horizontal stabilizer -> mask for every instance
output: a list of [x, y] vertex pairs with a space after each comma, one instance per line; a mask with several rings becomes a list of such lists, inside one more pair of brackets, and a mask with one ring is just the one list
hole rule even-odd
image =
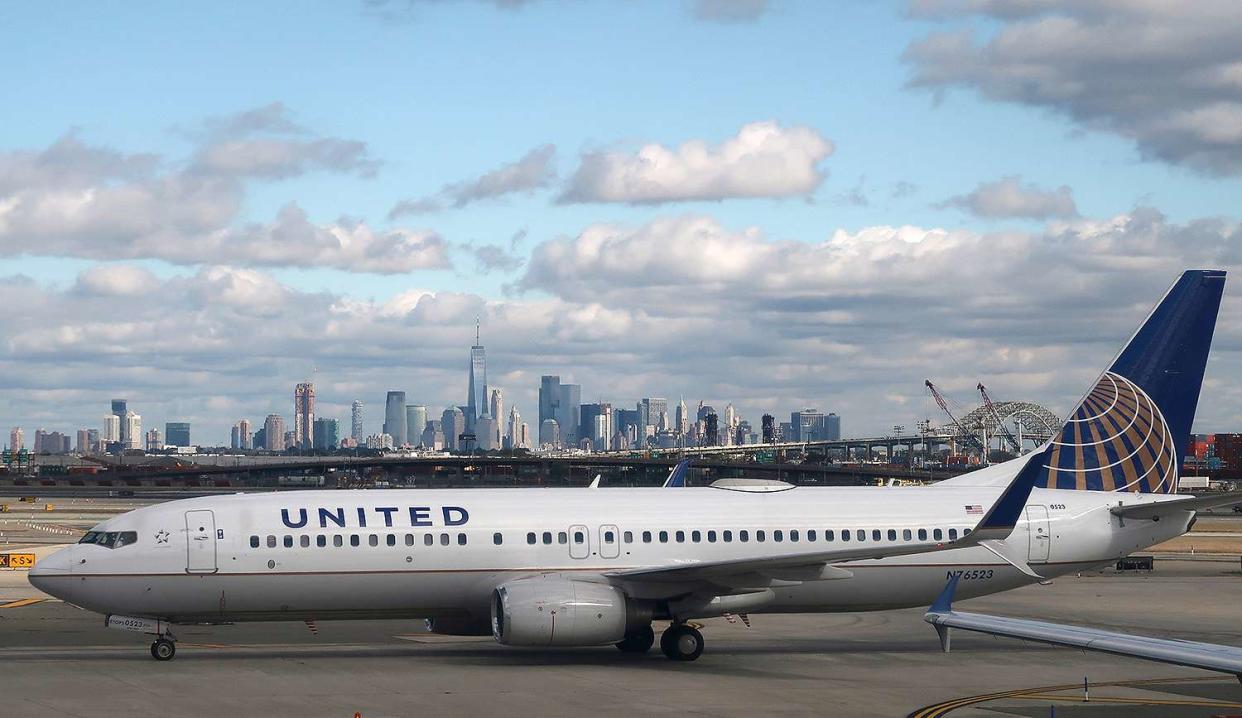
[[1122, 518], [1157, 520], [1163, 517], [1187, 511], [1197, 511], [1242, 503], [1242, 492], [1228, 492], [1163, 501], [1138, 503], [1129, 505], [1122, 504], [1111, 508], [1111, 513]]

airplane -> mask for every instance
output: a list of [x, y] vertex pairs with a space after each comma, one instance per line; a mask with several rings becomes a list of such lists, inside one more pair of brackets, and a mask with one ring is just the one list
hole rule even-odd
[[1045, 446], [1021, 457], [926, 487], [797, 487], [778, 481], [726, 479], [705, 487], [595, 489], [333, 490], [200, 497], [139, 508], [97, 524], [77, 543], [41, 559], [28, 575], [35, 588], [105, 617], [105, 625], [154, 636], [150, 654], [159, 661], [174, 657], [176, 624], [227, 624], [247, 621], [423, 618], [434, 634], [490, 635], [506, 646], [615, 646], [625, 653], [645, 654], [655, 643], [654, 621], [670, 622], [659, 638], [662, 652], [671, 660], [694, 661], [704, 652], [705, 640], [695, 620], [738, 614], [870, 611], [928, 606], [955, 575], [959, 599], [981, 596], [1096, 567], [1187, 532], [1198, 509], [1238, 502], [1238, 496], [1190, 497], [1177, 494], [1180, 459], [1186, 449], [1224, 286], [1224, 271], [1193, 270], [1183, 273]]

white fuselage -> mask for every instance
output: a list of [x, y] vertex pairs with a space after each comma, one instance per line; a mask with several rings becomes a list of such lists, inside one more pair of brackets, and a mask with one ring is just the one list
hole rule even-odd
[[[617, 569], [821, 551], [867, 543], [886, 544], [955, 537], [975, 525], [1003, 488], [947, 485], [927, 488], [794, 488], [765, 494], [714, 488], [643, 489], [520, 489], [312, 491], [185, 499], [139, 509], [101, 523], [95, 532], [135, 531], [136, 543], [115, 548], [79, 543], [42, 560], [30, 576], [36, 586], [81, 607], [98, 612], [182, 622], [222, 622], [252, 620], [411, 617], [486, 618], [492, 589], [515, 578], [550, 573], [589, 577]], [[804, 582], [775, 588], [776, 598], [761, 611], [814, 612], [879, 610], [930, 604], [952, 572], [962, 572], [958, 597], [966, 598], [1009, 589], [1035, 581], [981, 546], [845, 564], [852, 577]], [[1162, 521], [1122, 521], [1108, 511], [1111, 506], [1179, 497], [1034, 489], [1022, 519], [1006, 543], [1018, 546], [1034, 570], [1047, 578], [1104, 563], [1185, 532], [1193, 512]]]

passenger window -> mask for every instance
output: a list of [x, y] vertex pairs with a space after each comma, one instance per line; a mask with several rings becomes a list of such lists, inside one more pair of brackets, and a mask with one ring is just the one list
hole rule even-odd
[[494, 545], [503, 545], [503, 537], [501, 533], [497, 532], [493, 534], [493, 541]]
[[553, 541], [551, 532], [543, 532], [542, 536], [542, 540], [545, 545], [551, 545]]
[[948, 531], [948, 538], [951, 540], [956, 540], [958, 537], [958, 532], [956, 528], [950, 528]]
[[276, 537], [273, 535], [268, 535], [266, 543], [268, 548], [275, 548], [277, 544]]
[[405, 546], [415, 546], [415, 536], [412, 534], [405, 534]]
[[756, 542], [765, 542], [766, 538], [766, 534], [764, 530], [757, 530], [755, 535], [756, 537]]
[[773, 538], [775, 542], [782, 542], [784, 538], [783, 530], [774, 530], [773, 534]]
[[722, 535], [723, 541], [727, 543], [731, 543], [733, 538], [732, 530], [723, 530]]
[[304, 534], [300, 536], [299, 543], [302, 548], [308, 548], [310, 545], [310, 536]]
[[377, 547], [379, 544], [378, 536], [375, 534], [370, 534], [368, 540], [369, 546], [373, 547]]
[[749, 534], [748, 530], [739, 530], [739, 542], [749, 542]]
[[528, 532], [527, 537], [527, 543], [530, 545], [534, 545], [537, 541], [537, 535], [533, 532]]
[[963, 537], [970, 534], [971, 533], [971, 529], [963, 529], [962, 534]]
[[327, 540], [326, 536], [322, 535], [315, 536], [316, 546], [321, 548], [327, 546]]
[[918, 537], [920, 541], [927, 541], [927, 533], [926, 529], [918, 529]]
[[360, 537], [355, 534], [350, 534], [350, 543], [351, 547], [359, 547], [361, 543]]
[[909, 529], [903, 529], [902, 536], [904, 541], [908, 541], [912, 540], [912, 531]]
[[659, 531], [659, 543], [667, 543], [669, 539], [669, 535], [667, 531], [661, 530], [663, 531]]
[[333, 535], [333, 546], [338, 548], [343, 546], [343, 537], [340, 535]]
[[563, 532], [558, 532], [557, 536], [558, 544], [564, 545], [567, 544], [568, 540], [567, 532], [561, 531]]
[[434, 536], [431, 534], [424, 534], [423, 543], [424, 541], [424, 546], [429, 547], [434, 546]]
[[574, 544], [580, 544], [584, 543], [585, 539], [583, 531], [574, 531]]
[[642, 531], [642, 543], [652, 543], [652, 533], [649, 531]]
[[448, 546], [450, 543], [450, 539], [448, 533], [441, 533], [440, 536], [440, 542], [441, 546]]
[[250, 538], [250, 544], [251, 548], [258, 548], [260, 545], [260, 538], [256, 535], [252, 535]]
[[859, 529], [855, 531], [855, 536], [858, 541], [864, 541], [866, 538], [866, 530]]
[[285, 548], [292, 548], [294, 543], [293, 541], [293, 537], [289, 535], [282, 536], [282, 543]]
[[872, 532], [872, 541], [878, 541], [882, 540], [882, 532], [875, 528]]
[[824, 535], [824, 540], [827, 542], [833, 542], [835, 539], [835, 532], [832, 530], [825, 530]]
[[609, 530], [604, 532], [604, 543], [611, 544], [615, 543], [615, 535], [613, 531]]
[[893, 529], [889, 529], [887, 532], [887, 537], [889, 541], [897, 541], [897, 532]]
[[717, 539], [717, 533], [713, 530], [709, 530], [707, 533], [707, 539], [709, 543], [715, 543]]
[[799, 532], [796, 530], [790, 530], [789, 537], [791, 542], [799, 542]]
[[685, 532], [681, 530], [677, 530], [675, 535], [677, 543], [685, 543]]
[[633, 543], [633, 532], [628, 530], [623, 532], [624, 543], [628, 544]]
[[817, 530], [811, 529], [806, 531], [806, 540], [810, 542], [815, 542], [817, 539]]
[[850, 530], [846, 529], [841, 531], [841, 541], [851, 541], [851, 534]]
[[702, 533], [698, 530], [693, 530], [691, 533], [691, 538], [692, 542], [696, 543], [700, 543], [702, 538]]
[[397, 538], [395, 534], [388, 534], [386, 537], [386, 542], [387, 546], [391, 547], [395, 546], [397, 542]]
[[459, 546], [463, 546], [467, 545], [467, 535], [464, 533], [457, 533], [457, 543]]
[[933, 529], [933, 539], [939, 541], [943, 539], [943, 531], [939, 528]]

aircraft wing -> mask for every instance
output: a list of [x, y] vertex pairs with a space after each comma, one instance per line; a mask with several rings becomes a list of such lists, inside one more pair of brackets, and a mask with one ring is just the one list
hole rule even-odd
[[814, 552], [773, 554], [764, 556], [716, 561], [691, 561], [658, 566], [623, 569], [603, 573], [606, 577], [631, 583], [684, 583], [703, 582], [726, 589], [755, 586], [755, 579], [802, 581], [852, 577], [850, 571], [830, 565], [837, 563], [935, 552], [981, 544], [1030, 575], [1035, 575], [1023, 562], [1007, 557], [1013, 555], [1004, 549], [1003, 540], [1011, 533], [1022, 513], [1038, 475], [1037, 471], [1028, 470], [1035, 464], [1029, 463], [1018, 473], [971, 532], [954, 541], [861, 545]]
[[955, 628], [1003, 637], [1023, 639], [1055, 645], [1098, 651], [1148, 660], [1234, 674], [1242, 682], [1242, 647], [1132, 635], [1079, 626], [1024, 619], [954, 611], [951, 602], [959, 577], [953, 576], [941, 595], [923, 618], [937, 628], [945, 652], [949, 651], [948, 628]]
[[1157, 520], [1161, 517], [1184, 511], [1194, 511], [1242, 503], [1242, 492], [1226, 492], [1157, 502], [1116, 506], [1110, 509], [1112, 514], [1125, 518]]
[[671, 470], [668, 476], [662, 486], [664, 488], [671, 488], [684, 487], [686, 475], [689, 467], [691, 463], [691, 459], [683, 459], [676, 464]]

